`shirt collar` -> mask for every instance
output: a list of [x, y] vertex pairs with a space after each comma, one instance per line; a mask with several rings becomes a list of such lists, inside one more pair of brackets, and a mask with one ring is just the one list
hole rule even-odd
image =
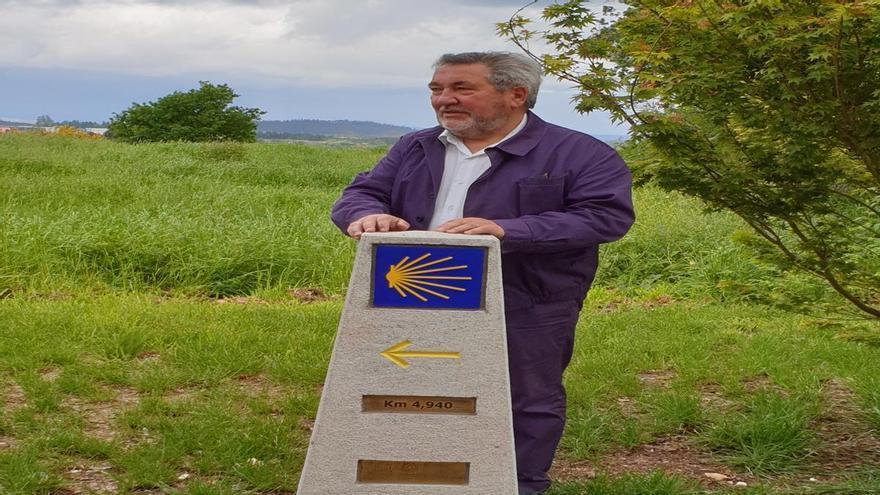
[[[529, 111], [527, 124], [519, 134], [499, 145], [495, 150], [515, 156], [525, 156], [536, 147], [552, 125], [545, 122], [533, 112]], [[435, 168], [432, 168], [432, 176], [439, 182], [442, 171], [443, 154], [446, 149], [445, 145], [437, 138], [444, 129], [438, 125], [429, 129], [417, 132], [414, 139], [420, 142], [422, 147], [426, 154], [430, 155], [432, 160], [439, 160], [439, 164], [435, 164]]]
[[453, 135], [449, 130], [444, 129], [437, 138], [446, 145], [452, 144], [467, 155], [477, 155], [485, 152], [485, 149], [495, 147], [515, 136], [525, 127], [528, 120], [528, 112], [527, 112], [517, 126], [513, 129], [505, 136], [497, 142], [487, 146], [483, 149], [472, 153], [457, 136]]

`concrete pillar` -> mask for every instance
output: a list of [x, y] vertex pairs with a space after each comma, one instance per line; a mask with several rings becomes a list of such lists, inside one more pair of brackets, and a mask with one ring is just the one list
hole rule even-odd
[[442, 495], [508, 495], [517, 494], [499, 244], [495, 237], [455, 235], [419, 231], [399, 233], [365, 234], [358, 243], [356, 259], [298, 491], [298, 495]]

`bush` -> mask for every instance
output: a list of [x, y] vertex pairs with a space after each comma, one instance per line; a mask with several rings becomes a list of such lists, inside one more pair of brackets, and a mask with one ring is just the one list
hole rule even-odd
[[237, 141], [252, 142], [256, 140], [256, 121], [264, 112], [256, 108], [246, 108], [230, 105], [237, 96], [230, 87], [224, 84], [216, 85], [203, 81], [200, 88], [185, 92], [175, 92], [150, 103], [142, 104], [135, 103], [128, 109], [112, 117], [109, 126], [108, 135], [114, 139], [130, 143], [166, 141]]

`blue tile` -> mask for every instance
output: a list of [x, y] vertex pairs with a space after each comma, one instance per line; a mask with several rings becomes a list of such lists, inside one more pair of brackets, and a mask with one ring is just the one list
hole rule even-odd
[[372, 303], [374, 307], [444, 309], [479, 309], [483, 308], [486, 264], [486, 248], [419, 245], [381, 245], [375, 246], [373, 262], [373, 282]]

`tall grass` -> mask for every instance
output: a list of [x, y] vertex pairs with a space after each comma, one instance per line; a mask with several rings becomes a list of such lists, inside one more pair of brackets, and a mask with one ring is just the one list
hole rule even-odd
[[[354, 244], [342, 236], [328, 221], [329, 207], [354, 174], [372, 166], [385, 151], [380, 149], [332, 149], [290, 144], [159, 144], [129, 145], [52, 137], [4, 136], [0, 138], [0, 289], [39, 294], [90, 291], [155, 292], [214, 296], [247, 295], [270, 288], [313, 287], [340, 294], [346, 283]], [[603, 262], [596, 285], [633, 295], [656, 289], [676, 296], [737, 300], [764, 299], [778, 292], [777, 272], [754, 263], [745, 249], [730, 239], [743, 225], [730, 214], [703, 214], [700, 203], [645, 186], [634, 193], [639, 220], [627, 238], [602, 248]]]
[[327, 220], [331, 203], [356, 171], [373, 165], [382, 150], [327, 149], [288, 145], [234, 145], [160, 144], [131, 146], [108, 142], [83, 142], [71, 139], [22, 136], [0, 137], [0, 287], [38, 291], [63, 291], [67, 288], [89, 286], [96, 290], [159, 291], [221, 295], [246, 294], [270, 286], [315, 286], [339, 293], [345, 284], [353, 246]]

